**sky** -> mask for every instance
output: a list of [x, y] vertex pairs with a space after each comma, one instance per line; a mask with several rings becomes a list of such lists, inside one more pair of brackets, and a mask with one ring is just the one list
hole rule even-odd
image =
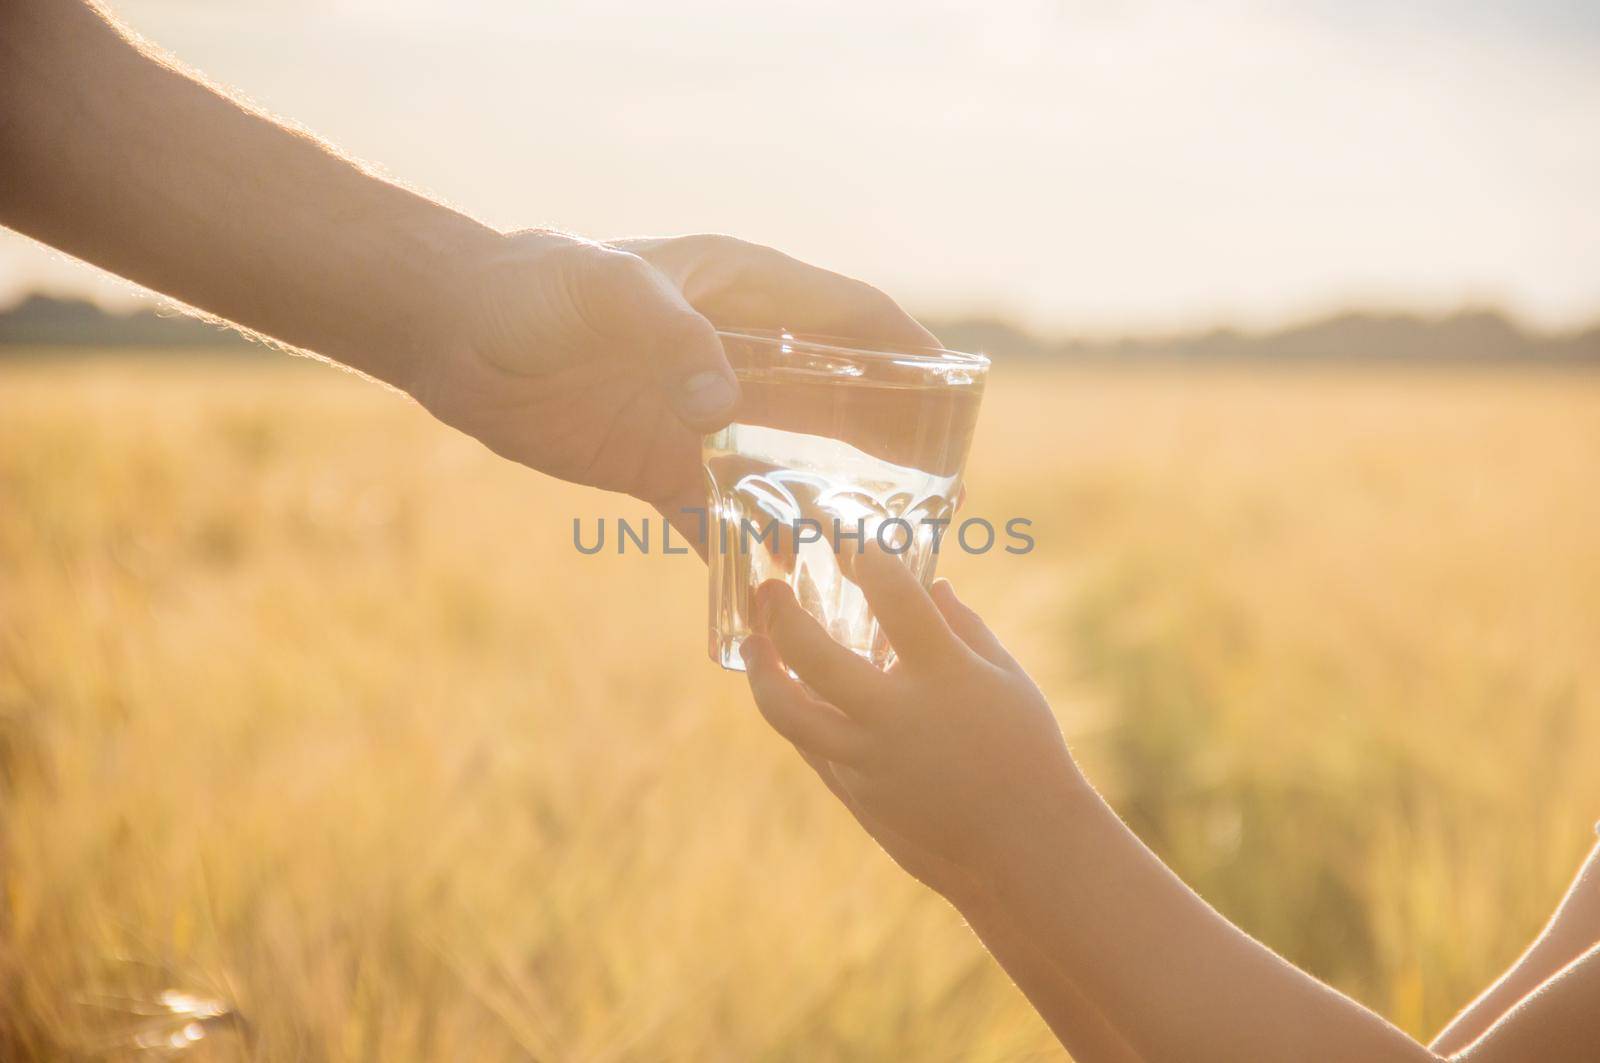
[[[1349, 305], [1442, 312], [1467, 304], [1498, 303], [1543, 328], [1573, 327], [1600, 317], [1600, 5], [1539, 0], [1496, 5], [1366, 0], [1190, 4], [1056, 0], [726, 0], [543, 2], [534, 0], [112, 0], [123, 21], [188, 64], [395, 176], [503, 229], [550, 225], [594, 237], [726, 231], [875, 282], [919, 313], [998, 313], [1039, 329], [1090, 334], [1236, 324], [1261, 327]], [[136, 298], [127, 285], [0, 231], [0, 301], [37, 286], [121, 303]]]

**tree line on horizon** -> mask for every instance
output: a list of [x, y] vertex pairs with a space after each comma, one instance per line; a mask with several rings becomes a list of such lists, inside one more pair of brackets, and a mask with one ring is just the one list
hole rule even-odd
[[[1600, 364], [1600, 322], [1570, 332], [1532, 330], [1497, 308], [1473, 308], [1442, 315], [1350, 309], [1274, 329], [1250, 331], [1226, 327], [1184, 332], [1092, 339], [1041, 335], [999, 318], [964, 317], [926, 318], [931, 328], [952, 349], [980, 351], [1006, 361], [1254, 360], [1294, 362], [1331, 360], [1376, 362]], [[112, 313], [89, 301], [35, 294], [0, 312], [0, 358], [33, 349], [137, 347], [183, 352], [261, 352], [268, 349], [235, 330], [174, 311], [140, 310], [124, 314]]]

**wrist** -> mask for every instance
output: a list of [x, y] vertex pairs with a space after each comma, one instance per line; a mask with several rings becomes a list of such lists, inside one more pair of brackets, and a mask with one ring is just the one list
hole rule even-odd
[[1001, 908], [1013, 902], [1018, 887], [1029, 879], [1046, 859], [1053, 865], [1072, 864], [1088, 849], [1081, 840], [1097, 820], [1114, 813], [1082, 775], [1074, 770], [1039, 789], [1026, 809], [988, 836], [982, 866], [978, 869], [979, 895], [988, 903]]
[[420, 400], [428, 381], [452, 348], [463, 341], [465, 323], [470, 317], [476, 286], [486, 263], [492, 259], [505, 240], [504, 234], [442, 207], [409, 224], [398, 237], [392, 259], [395, 283], [387, 288], [389, 309], [384, 354], [376, 368], [356, 366]]

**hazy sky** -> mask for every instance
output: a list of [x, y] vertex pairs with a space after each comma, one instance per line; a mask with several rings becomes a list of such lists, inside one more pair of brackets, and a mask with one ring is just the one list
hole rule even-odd
[[[137, 30], [219, 81], [502, 228], [550, 224], [599, 237], [718, 229], [761, 241], [881, 284], [915, 310], [995, 310], [1071, 331], [1174, 327], [1223, 320], [1264, 323], [1349, 302], [1445, 308], [1467, 301], [1497, 300], [1543, 324], [1568, 325], [1600, 313], [1600, 4], [1540, 2], [1499, 5], [1351, 2], [1181, 4], [901, 0], [685, 0], [681, 3], [373, 0], [121, 0], [115, 8]], [[9, 233], [0, 233], [0, 298], [35, 283], [114, 296], [120, 288]]]

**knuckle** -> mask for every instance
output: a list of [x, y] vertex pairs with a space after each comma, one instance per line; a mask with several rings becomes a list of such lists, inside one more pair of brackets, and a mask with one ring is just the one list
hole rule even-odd
[[730, 235], [718, 233], [700, 233], [683, 238], [696, 251], [723, 253], [748, 253], [753, 251], [766, 250], [760, 246]]
[[758, 696], [756, 700], [758, 708], [762, 715], [774, 729], [787, 736], [793, 729], [793, 718], [785, 699], [779, 692], [769, 689], [764, 696]]
[[808, 664], [809, 658], [804, 640], [790, 624], [784, 621], [775, 619], [769, 623], [769, 634], [785, 663], [794, 666]]
[[876, 289], [869, 288], [860, 295], [863, 325], [881, 329], [887, 329], [901, 324], [906, 316], [897, 303], [889, 296]]
[[869, 763], [874, 754], [873, 749], [870, 743], [861, 738], [853, 736], [841, 742], [832, 760], [846, 764], [861, 765]]
[[559, 248], [552, 252], [557, 257], [562, 269], [579, 278], [584, 284], [610, 289], [634, 287], [644, 282], [649, 276], [651, 268], [642, 258], [629, 252], [585, 242], [575, 242]]
[[767, 718], [770, 725], [781, 735], [792, 742], [798, 743], [804, 741], [804, 728], [800, 727], [792, 712], [776, 708], [768, 710]]
[[608, 282], [623, 287], [636, 287], [648, 284], [654, 273], [653, 267], [638, 256], [628, 252], [611, 249], [601, 249], [593, 258], [592, 268]]
[[[890, 758], [881, 743], [864, 739], [855, 743], [854, 753], [851, 759], [851, 766], [864, 773], [871, 773], [884, 766]], [[857, 785], [851, 785], [852, 792], [857, 791]]]
[[662, 321], [657, 331], [665, 345], [681, 347], [694, 347], [709, 341], [716, 334], [712, 325], [702, 316], [696, 313], [675, 310]]

